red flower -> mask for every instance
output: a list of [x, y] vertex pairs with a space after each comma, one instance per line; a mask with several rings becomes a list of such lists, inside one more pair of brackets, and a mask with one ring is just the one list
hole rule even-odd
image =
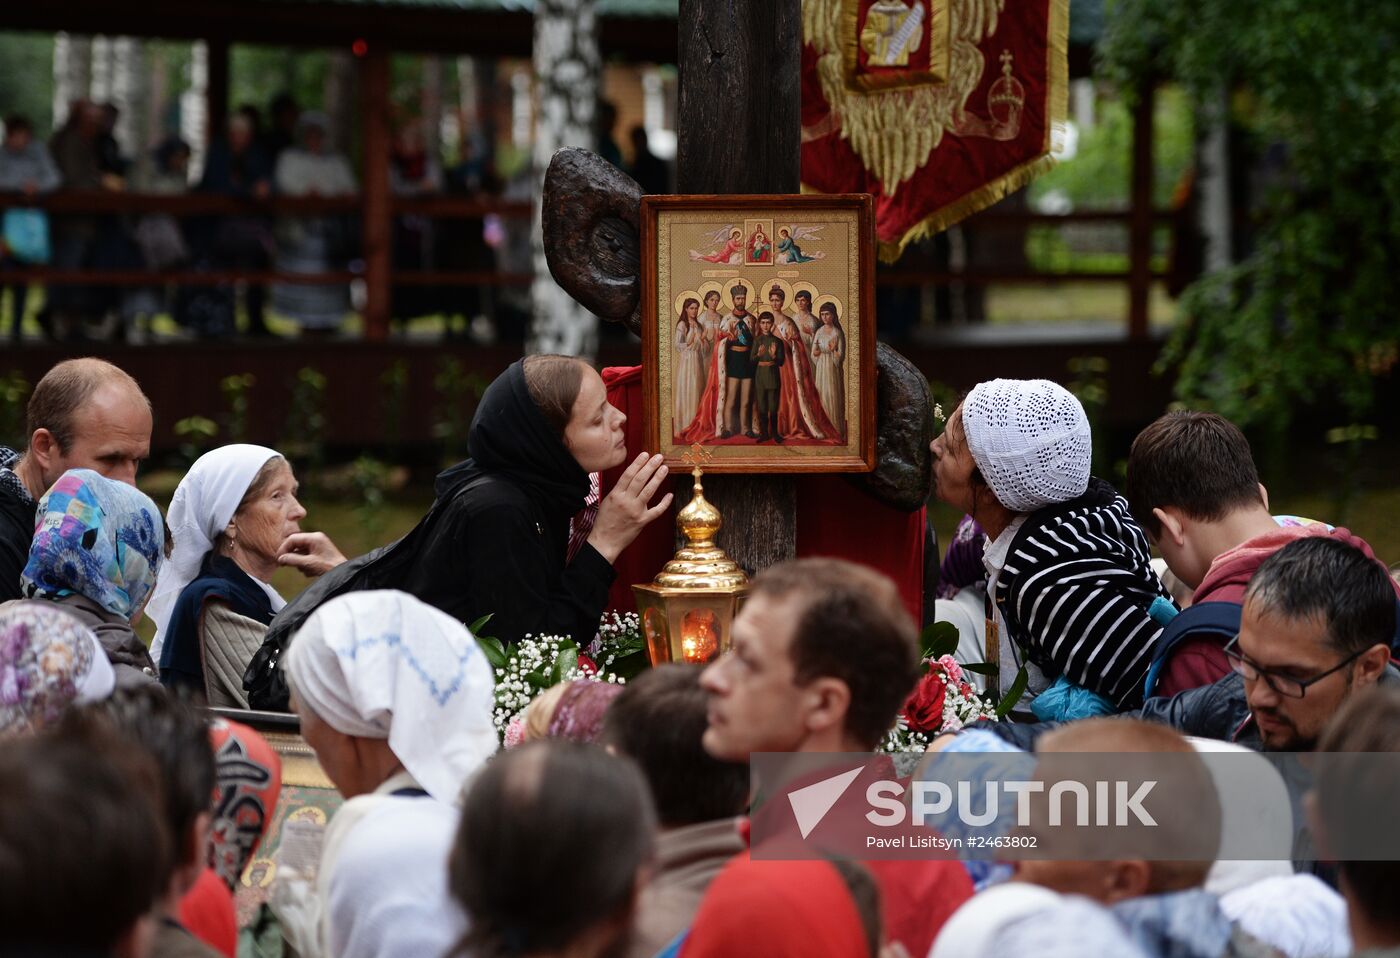
[[927, 734], [937, 734], [943, 727], [943, 710], [947, 687], [940, 669], [933, 669], [922, 678], [906, 702], [903, 710], [907, 725], [911, 730]]
[[586, 654], [580, 652], [578, 656], [578, 665], [581, 672], [590, 675], [597, 675], [599, 671], [597, 664]]

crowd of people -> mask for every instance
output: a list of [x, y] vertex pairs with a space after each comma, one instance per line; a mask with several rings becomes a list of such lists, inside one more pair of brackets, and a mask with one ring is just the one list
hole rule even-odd
[[[260, 109], [244, 104], [211, 139], [200, 176], [192, 178], [190, 145], [172, 134], [149, 151], [124, 152], [116, 136], [117, 108], [81, 100], [72, 104], [64, 125], [45, 144], [28, 117], [6, 117], [0, 156], [0, 191], [33, 197], [65, 189], [170, 196], [190, 193], [264, 201], [274, 197], [354, 196], [359, 184], [348, 160], [332, 146], [327, 115], [301, 108], [289, 94], [273, 99], [266, 122]], [[345, 271], [359, 256], [359, 217], [350, 214], [278, 215], [253, 206], [247, 213], [212, 216], [57, 214], [18, 206], [8, 209], [0, 249], [0, 270], [46, 265], [54, 268], [162, 272], [174, 270], [315, 273]], [[184, 328], [202, 337], [268, 336], [267, 306], [311, 332], [337, 329], [351, 309], [350, 287], [344, 283], [224, 283], [189, 285], [173, 291], [155, 276], [150, 286], [48, 283], [44, 306], [36, 315], [42, 332], [55, 339], [124, 338], [136, 323], [167, 312]], [[478, 138], [468, 130], [458, 163], [446, 169], [428, 150], [421, 122], [407, 119], [398, 125], [390, 157], [391, 190], [396, 196], [490, 195], [501, 189]], [[495, 269], [482, 218], [434, 221], [423, 216], [399, 216], [394, 223], [394, 261], [397, 269]], [[395, 316], [404, 319], [440, 313], [476, 317], [483, 307], [477, 289], [414, 285], [395, 289]], [[28, 303], [28, 283], [10, 283], [9, 341], [18, 344]], [[244, 323], [236, 322], [240, 296]]]
[[[1126, 958], [1400, 955], [1396, 862], [1328, 860], [1328, 848], [1359, 849], [1395, 792], [1381, 753], [1400, 751], [1400, 685], [1395, 668], [1400, 585], [1362, 539], [1325, 523], [1273, 515], [1244, 435], [1213, 413], [1171, 411], [1142, 431], [1128, 458], [1125, 496], [1089, 473], [1093, 440], [1082, 407], [1065, 389], [1045, 381], [991, 380], [965, 396], [932, 446], [938, 496], [968, 515], [942, 566], [938, 617], [957, 626], [959, 660], [983, 664], [987, 694], [1013, 700], [1009, 717], [938, 736], [913, 774], [933, 777], [958, 755], [1025, 756], [1043, 776], [1088, 753], [1157, 755], [1187, 769], [1190, 792], [1142, 848], [1051, 860], [825, 858], [821, 823], [803, 832], [810, 855], [767, 843], [789, 803], [766, 793], [749, 763], [762, 753], [871, 753], [894, 724], [922, 673], [918, 630], [891, 579], [843, 559], [803, 558], [760, 571], [732, 630], [732, 650], [709, 664], [655, 666], [624, 686], [578, 678], [537, 697], [503, 750], [493, 721], [495, 672], [465, 623], [492, 614], [492, 634], [508, 643], [532, 633], [592, 637], [621, 551], [672, 503], [661, 458], [638, 454], [609, 491], [596, 477], [625, 463], [624, 422], [595, 370], [574, 358], [537, 356], [515, 363], [485, 391], [471, 431], [471, 458], [440, 476], [434, 506], [405, 538], [348, 560], [325, 534], [303, 530], [294, 470], [273, 448], [235, 444], [206, 453], [182, 480], [166, 514], [134, 486], [153, 428], [150, 405], [131, 376], [102, 360], [68, 360], [47, 373], [30, 398], [28, 447], [0, 450], [0, 902], [8, 954], [190, 956], [260, 954], [269, 939], [304, 956], [875, 956], [1110, 955]], [[319, 837], [319, 855], [283, 855], [257, 928], [235, 945], [232, 897], [274, 817], [281, 772], [276, 752], [249, 726], [208, 716], [201, 704], [287, 707], [343, 802]], [[1200, 755], [1213, 752], [1359, 755], [1346, 777], [1318, 778], [1301, 855], [1243, 862], [1216, 853], [1233, 808]], [[288, 603], [267, 582], [284, 565], [316, 580]], [[159, 629], [150, 652], [133, 630], [144, 611]], [[1284, 785], [1261, 775], [1253, 793]]]
[[[45, 142], [29, 116], [6, 116], [0, 154], [0, 194], [15, 194], [15, 204], [6, 208], [0, 247], [0, 292], [10, 290], [9, 342], [18, 345], [30, 303], [30, 284], [3, 274], [38, 265], [70, 270], [322, 273], [353, 271], [360, 256], [359, 214], [276, 215], [270, 208], [275, 197], [350, 197], [358, 194], [358, 179], [348, 158], [333, 146], [330, 119], [283, 93], [273, 98], [266, 112], [248, 103], [233, 112], [223, 129], [212, 131], [201, 171], [191, 170], [191, 144], [172, 134], [149, 150], [126, 147], [117, 137], [119, 111], [114, 105], [75, 100], [62, 126]], [[207, 282], [171, 288], [156, 274], [149, 287], [47, 282], [45, 301], [34, 314], [43, 335], [57, 340], [126, 339], [129, 333], [165, 313], [191, 334], [205, 338], [273, 336], [266, 321], [269, 307], [310, 335], [338, 329], [352, 309], [351, 286], [342, 282]], [[524, 225], [481, 216], [435, 218], [413, 212], [393, 218], [392, 253], [395, 272], [528, 270], [528, 235]], [[437, 196], [522, 198], [499, 174], [481, 131], [464, 127], [454, 163], [446, 163], [432, 150], [423, 119], [406, 118], [396, 123], [389, 157], [391, 194], [405, 199]], [[223, 215], [49, 213], [21, 202], [61, 190], [123, 192], [159, 196], [198, 194], [259, 201], [246, 212]], [[391, 300], [395, 320], [440, 315], [469, 323], [490, 312], [506, 335], [524, 330], [511, 304], [493, 301], [485, 287], [415, 283], [394, 284]], [[607, 101], [600, 105], [601, 153], [652, 192], [670, 192], [669, 167], [649, 150], [644, 128], [631, 130], [632, 162], [626, 164], [613, 138], [618, 111]]]

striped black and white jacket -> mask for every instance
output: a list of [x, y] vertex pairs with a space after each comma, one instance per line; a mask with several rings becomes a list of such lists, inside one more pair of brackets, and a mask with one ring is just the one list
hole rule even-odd
[[1085, 493], [1076, 499], [1031, 513], [1012, 541], [1005, 566], [997, 578], [993, 597], [1015, 645], [1050, 678], [1060, 676], [1101, 695], [1121, 709], [1138, 706], [1154, 643], [1162, 628], [1147, 613], [1156, 598], [1171, 599], [1151, 566], [1148, 542], [1125, 501], [1108, 483], [1092, 477]]

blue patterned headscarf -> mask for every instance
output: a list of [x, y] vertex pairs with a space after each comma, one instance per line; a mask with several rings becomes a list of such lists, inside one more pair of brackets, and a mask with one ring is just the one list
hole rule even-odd
[[40, 500], [34, 538], [21, 581], [25, 597], [54, 599], [76, 593], [129, 620], [143, 607], [155, 584], [163, 552], [165, 532], [161, 514], [153, 502], [136, 488], [104, 477], [91, 470], [68, 470]]

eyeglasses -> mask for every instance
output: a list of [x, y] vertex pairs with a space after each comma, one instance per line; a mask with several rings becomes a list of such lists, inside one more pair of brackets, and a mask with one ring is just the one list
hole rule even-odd
[[1298, 699], [1303, 698], [1308, 687], [1337, 672], [1355, 660], [1367, 650], [1365, 649], [1352, 654], [1333, 667], [1309, 679], [1299, 679], [1263, 669], [1243, 656], [1237, 649], [1238, 633], [1223, 649], [1233, 671], [1249, 681], [1261, 679], [1275, 692], [1282, 696]]

